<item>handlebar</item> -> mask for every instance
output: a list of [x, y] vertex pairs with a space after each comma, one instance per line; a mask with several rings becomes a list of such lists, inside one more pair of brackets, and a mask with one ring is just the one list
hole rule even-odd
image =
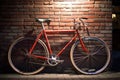
[[84, 30], [86, 30], [89, 37], [90, 35], [87, 25], [88, 27], [88, 24], [83, 21], [84, 19], [87, 20], [89, 18], [82, 17], [78, 19], [80, 20], [80, 22], [76, 22], [74, 18], [74, 27], [77, 31], [78, 29], [81, 30], [81, 27], [84, 27]]

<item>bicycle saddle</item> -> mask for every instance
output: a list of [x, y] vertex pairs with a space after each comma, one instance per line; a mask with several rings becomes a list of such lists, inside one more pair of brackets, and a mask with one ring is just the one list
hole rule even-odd
[[37, 22], [41, 22], [39, 23], [46, 22], [50, 22], [51, 20], [52, 19], [44, 18], [35, 18]]

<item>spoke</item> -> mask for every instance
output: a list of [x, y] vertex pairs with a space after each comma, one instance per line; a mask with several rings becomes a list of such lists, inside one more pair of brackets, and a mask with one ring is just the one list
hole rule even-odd
[[105, 49], [105, 46], [103, 45], [99, 47], [98, 46], [97, 52], [101, 51], [104, 47]]
[[84, 64], [88, 58], [87, 56], [85, 57], [83, 57], [79, 58], [81, 57], [74, 58], [74, 60], [77, 66], [79, 66], [80, 64], [80, 66], [84, 65]]
[[106, 58], [101, 56], [101, 59], [99, 55], [99, 57], [93, 56], [92, 55], [92, 60], [96, 63], [100, 63], [96, 65], [99, 67], [97, 68], [100, 68], [105, 65], [106, 61]]
[[105, 46], [103, 46], [99, 48], [94, 52], [93, 51], [93, 55], [105, 55], [104, 52], [105, 54], [104, 50], [105, 52]]
[[95, 56], [103, 56], [103, 57], [108, 55], [105, 53], [107, 52], [100, 51], [100, 52], [95, 54]]
[[91, 58], [92, 63], [91, 61], [91, 66], [95, 68], [96, 65], [97, 67], [98, 63], [100, 64], [97, 57], [97, 60], [93, 55]]
[[86, 56], [88, 54], [80, 53], [81, 54], [77, 53], [73, 55], [76, 56]]

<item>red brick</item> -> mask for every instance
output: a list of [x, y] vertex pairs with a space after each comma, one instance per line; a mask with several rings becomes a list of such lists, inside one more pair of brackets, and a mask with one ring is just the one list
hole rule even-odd
[[[112, 21], [111, 17], [112, 11], [112, 5], [111, 1], [107, 0], [108, 1], [98, 0], [89, 0], [78, 1], [80, 0], [75, 1], [71, 0], [64, 2], [62, 1], [64, 0], [30, 0], [18, 1], [14, 0], [13, 2], [5, 2], [1, 5], [0, 12], [1, 17], [0, 22], [0, 27], [6, 26], [9, 27], [13, 27], [17, 26], [22, 28], [22, 29], [21, 33], [16, 33], [17, 31], [16, 29], [12, 30], [10, 29], [7, 33], [12, 35], [7, 36], [13, 38], [16, 36], [14, 35], [15, 34], [23, 34], [32, 29], [30, 26], [34, 27], [38, 30], [36, 32], [38, 33], [41, 29], [41, 27], [39, 23], [35, 22], [34, 18], [51, 18], [52, 21], [49, 28], [46, 26], [46, 29], [72, 29], [73, 23], [73, 18], [86, 17], [89, 19], [85, 21], [89, 23], [89, 29], [93, 36], [95, 35], [107, 41], [107, 43], [110, 43], [111, 40], [111, 33], [113, 32], [109, 31], [112, 29]], [[49, 42], [56, 42], [54, 45], [60, 44], [58, 42], [63, 42], [69, 38], [70, 39], [69, 37], [63, 38], [59, 36], [61, 40], [62, 39], [65, 39], [57, 42], [57, 40], [59, 40], [59, 38], [56, 38], [56, 40], [52, 40]], [[95, 33], [92, 31], [95, 30]], [[15, 33], [13, 34], [12, 31], [13, 32]], [[26, 27], [28, 26], [29, 28]], [[6, 35], [6, 32], [4, 32], [5, 33]], [[78, 19], [77, 21], [79, 21]], [[110, 45], [112, 44], [108, 44]]]

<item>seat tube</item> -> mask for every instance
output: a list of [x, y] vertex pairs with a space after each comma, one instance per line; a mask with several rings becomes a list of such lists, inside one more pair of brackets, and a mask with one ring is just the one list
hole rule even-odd
[[52, 50], [47, 36], [45, 29], [44, 23], [43, 22], [41, 23], [43, 30], [43, 31], [45, 38], [48, 49], [50, 54], [52, 54]]
[[44, 29], [43, 32], [44, 30], [44, 34], [47, 46], [50, 54], [52, 54], [52, 50], [50, 44], [46, 33]]

